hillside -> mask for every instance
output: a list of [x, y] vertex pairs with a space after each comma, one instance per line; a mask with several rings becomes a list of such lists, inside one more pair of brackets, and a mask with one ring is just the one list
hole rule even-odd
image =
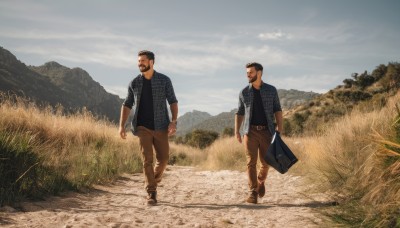
[[286, 112], [284, 116], [284, 127], [286, 135], [311, 134], [325, 131], [332, 122], [355, 109], [366, 112], [385, 106], [387, 100], [399, 90], [400, 86], [400, 63], [393, 62], [386, 65], [382, 64], [378, 66], [370, 73], [366, 71], [362, 73], [353, 73], [352, 78], [343, 80], [343, 85], [339, 85], [334, 89], [313, 99], [306, 103]]
[[308, 102], [309, 101], [320, 95], [320, 94], [313, 92], [308, 92], [291, 89], [289, 90], [282, 89], [278, 89], [278, 97], [279, 95], [281, 105], [284, 110], [288, 110], [296, 106], [301, 105]]
[[46, 77], [31, 70], [23, 63], [17, 60], [15, 56], [10, 52], [1, 47], [0, 48], [0, 91], [6, 92], [10, 91], [20, 96], [25, 96], [38, 101], [46, 102], [53, 106], [60, 103], [67, 107], [72, 106], [72, 103], [67, 99], [69, 95], [49, 81]]
[[188, 112], [183, 115], [179, 117], [178, 121], [177, 130], [177, 134], [181, 134], [188, 131], [189, 130], [196, 125], [212, 117], [213, 116], [206, 112], [196, 111], [198, 110], [193, 110], [192, 112]]
[[234, 109], [229, 112], [223, 112], [215, 116], [213, 116], [195, 125], [187, 130], [186, 133], [190, 132], [195, 129], [199, 129], [213, 131], [220, 133], [227, 127], [232, 128], [234, 127], [234, 117], [237, 110], [238, 109]]
[[49, 104], [53, 106], [60, 104], [64, 107], [66, 112], [74, 112], [83, 108], [83, 107], [100, 117], [106, 116], [110, 121], [118, 122], [120, 109], [122, 101], [118, 96], [109, 93], [85, 71], [80, 68], [75, 68], [71, 69], [54, 62], [49, 62], [41, 66], [27, 66], [21, 62], [10, 52], [4, 48], [0, 48], [0, 90], [4, 92], [10, 92], [28, 97], [41, 104]]
[[79, 107], [84, 107], [100, 116], [106, 116], [111, 120], [118, 123], [121, 105], [123, 101], [116, 95], [108, 93], [98, 82], [94, 81], [90, 75], [84, 70], [80, 68], [75, 68], [71, 69], [54, 62], [49, 62], [39, 67], [30, 66], [30, 69], [49, 78], [52, 83], [57, 86], [63, 91], [69, 94], [69, 98], [73, 101], [74, 106]]

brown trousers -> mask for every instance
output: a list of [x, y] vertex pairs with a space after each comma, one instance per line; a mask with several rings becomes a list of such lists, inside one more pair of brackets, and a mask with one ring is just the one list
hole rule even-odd
[[[142, 156], [143, 164], [143, 171], [145, 175], [145, 188], [148, 193], [155, 192], [157, 188], [157, 183], [161, 182], [162, 175], [165, 170], [168, 163], [169, 155], [169, 149], [168, 134], [167, 130], [161, 131], [157, 131], [151, 130], [142, 126], [138, 126], [138, 130], [137, 135], [140, 141], [140, 148]], [[153, 168], [153, 146], [154, 146], [156, 157], [156, 164]]]
[[[246, 153], [247, 161], [248, 184], [250, 191], [257, 191], [258, 186], [258, 182], [263, 182], [266, 180], [269, 168], [269, 166], [266, 162], [264, 158], [266, 154], [268, 148], [271, 142], [272, 137], [270, 133], [267, 129], [259, 130], [251, 126], [248, 134], [244, 136], [244, 140], [243, 138]], [[261, 164], [260, 170], [257, 175], [257, 158], [259, 157]]]

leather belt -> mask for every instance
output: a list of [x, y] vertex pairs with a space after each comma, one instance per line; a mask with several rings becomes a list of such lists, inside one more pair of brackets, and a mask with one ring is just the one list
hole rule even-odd
[[263, 125], [250, 125], [251, 128], [259, 131], [267, 129], [267, 126]]

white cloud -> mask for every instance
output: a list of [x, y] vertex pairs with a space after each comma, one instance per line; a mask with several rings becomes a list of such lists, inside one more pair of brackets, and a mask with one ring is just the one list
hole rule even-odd
[[118, 68], [130, 68], [133, 63], [135, 63], [135, 60], [133, 60], [132, 55], [120, 49], [113, 49], [111, 52], [108, 48], [100, 49], [90, 49], [84, 50], [80, 47], [66, 47], [52, 46], [48, 47], [40, 46], [21, 46], [14, 49], [17, 50], [15, 51], [27, 54], [33, 54], [42, 56], [46, 59], [50, 60], [63, 61], [63, 60], [68, 61], [79, 63], [95, 63], [113, 67]]
[[305, 41], [312, 42], [316, 44], [328, 44], [333, 45], [347, 42], [355, 38], [360, 38], [363, 36], [357, 36], [356, 32], [357, 27], [354, 23], [350, 22], [334, 22], [336, 23], [327, 24], [323, 26], [313, 26], [315, 27], [305, 26], [289, 27], [285, 29], [291, 30], [292, 37], [297, 41]]
[[290, 39], [293, 37], [289, 34], [287, 34], [280, 31], [276, 31], [278, 32], [260, 33], [258, 36], [259, 39], [262, 40], [279, 40]]
[[[222, 69], [230, 69], [238, 63], [243, 64], [249, 61], [255, 61], [266, 62], [270, 65], [289, 65], [293, 58], [283, 50], [276, 47], [243, 44], [247, 41], [247, 36], [222, 33], [218, 34], [199, 31], [197, 34], [192, 33], [188, 34], [183, 32], [170, 34], [161, 38], [157, 36], [153, 37], [143, 33], [137, 36], [135, 32], [125, 32], [140, 28], [144, 25], [131, 24], [119, 25], [119, 31], [108, 25], [98, 25], [89, 20], [89, 24], [83, 25], [78, 18], [67, 18], [61, 15], [56, 15], [44, 6], [39, 12], [47, 12], [39, 17], [40, 21], [36, 24], [41, 25], [48, 21], [57, 26], [53, 28], [37, 26], [28, 29], [4, 28], [0, 37], [30, 41], [34, 40], [36, 44], [32, 44], [15, 48], [22, 53], [41, 55], [46, 58], [72, 61], [77, 62], [95, 63], [116, 68], [129, 68], [136, 63], [134, 57], [139, 48], [149, 47], [157, 53], [163, 53], [156, 62], [158, 67], [177, 73], [184, 73], [188, 75], [203, 75], [212, 73]], [[274, 36], [278, 37], [290, 37], [278, 31]], [[27, 20], [26, 15], [17, 17]]]
[[230, 69], [233, 67], [240, 65], [241, 66], [248, 62], [253, 61], [263, 62], [270, 66], [279, 65], [283, 66], [290, 65], [295, 61], [294, 56], [287, 53], [283, 50], [266, 45], [258, 46], [244, 45], [239, 42], [233, 42], [219, 45], [218, 40], [217, 42], [206, 44], [199, 44], [195, 43], [185, 44], [176, 44], [180, 46], [173, 47], [169, 45], [162, 47], [177, 51], [172, 53], [169, 51], [168, 55], [163, 55], [160, 60], [161, 68], [165, 68], [174, 73], [180, 73], [184, 72], [189, 75], [208, 75], [217, 71], [217, 70]]
[[319, 93], [324, 93], [333, 88], [337, 85], [341, 84], [341, 80], [343, 80], [343, 75], [329, 74], [313, 75], [309, 74], [307, 75], [302, 75], [287, 77], [279, 77], [274, 75], [268, 76], [268, 81], [278, 89], [295, 89], [303, 91], [311, 91]]
[[356, 39], [364, 39], [370, 37], [370, 34], [363, 34], [363, 36], [359, 36], [358, 33], [360, 29], [356, 22], [352, 21], [342, 21], [338, 20], [338, 21], [329, 22], [322, 25], [295, 25], [297, 26], [290, 25], [282, 26], [279, 30], [260, 33], [259, 31], [259, 27], [274, 27], [270, 24], [261, 24], [246, 28], [241, 28], [242, 30], [247, 28], [248, 32], [247, 33], [256, 35], [258, 39], [263, 41], [267, 41], [290, 40], [291, 44], [296, 44], [299, 42], [311, 42], [315, 44], [327, 44], [334, 45], [348, 42], [349, 41], [353, 41]]

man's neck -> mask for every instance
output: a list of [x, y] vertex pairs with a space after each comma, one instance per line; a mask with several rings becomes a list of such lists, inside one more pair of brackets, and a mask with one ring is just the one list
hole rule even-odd
[[153, 77], [154, 73], [154, 69], [149, 69], [148, 71], [144, 72], [143, 71], [143, 76], [148, 80], [149, 80]]
[[259, 90], [263, 82], [261, 81], [263, 80], [257, 81], [259, 80], [255, 81], [252, 83], [252, 86], [258, 90]]

